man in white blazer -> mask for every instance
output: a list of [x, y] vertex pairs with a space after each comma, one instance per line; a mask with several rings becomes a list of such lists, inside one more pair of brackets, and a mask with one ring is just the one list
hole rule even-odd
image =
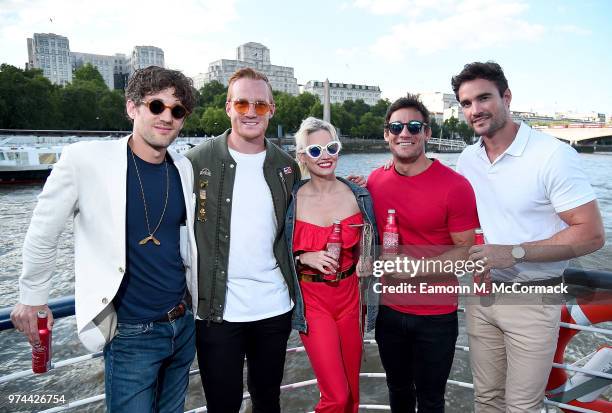
[[167, 149], [178, 135], [187, 117], [196, 104], [191, 80], [179, 72], [152, 66], [136, 72], [130, 80], [126, 92], [126, 111], [133, 123], [133, 133], [123, 139], [78, 143], [65, 147], [40, 195], [24, 242], [22, 275], [19, 280], [20, 298], [11, 316], [16, 329], [24, 333], [32, 345], [38, 342], [37, 311], [47, 311], [51, 328], [54, 320], [46, 304], [54, 271], [58, 239], [69, 216], [74, 219], [75, 255], [75, 299], [78, 334], [85, 347], [92, 352], [104, 349], [106, 404], [110, 412], [183, 412], [189, 369], [195, 354], [194, 314], [197, 306], [196, 246], [193, 231], [194, 212], [193, 173], [190, 163], [185, 157]]

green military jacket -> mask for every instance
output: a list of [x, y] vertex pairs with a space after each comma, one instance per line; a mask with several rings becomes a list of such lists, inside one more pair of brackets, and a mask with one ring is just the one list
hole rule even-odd
[[[196, 196], [195, 226], [194, 230], [198, 249], [198, 315], [201, 319], [216, 322], [222, 322], [226, 296], [230, 241], [230, 226], [236, 162], [229, 153], [227, 141], [231, 128], [221, 135], [201, 144], [187, 152], [186, 156], [192, 162], [194, 174], [194, 192]], [[273, 143], [265, 139], [266, 155], [263, 166], [265, 179], [271, 191], [277, 223], [277, 230], [273, 251], [294, 302], [296, 286], [291, 271], [291, 258], [288, 254], [284, 233], [284, 226], [286, 211], [290, 201], [293, 183], [300, 180], [300, 172], [295, 160]], [[250, 251], [244, 251], [246, 260]]]

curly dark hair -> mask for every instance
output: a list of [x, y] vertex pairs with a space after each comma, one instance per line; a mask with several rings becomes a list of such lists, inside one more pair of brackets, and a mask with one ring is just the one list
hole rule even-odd
[[408, 93], [406, 97], [402, 97], [393, 102], [388, 108], [385, 115], [385, 123], [384, 128], [388, 130], [388, 125], [391, 115], [396, 111], [405, 108], [412, 108], [420, 112], [423, 117], [423, 122], [429, 125], [430, 119], [430, 112], [420, 100], [418, 95]]
[[501, 96], [502, 96], [508, 88], [508, 82], [500, 65], [493, 61], [487, 61], [486, 63], [480, 62], [475, 62], [466, 64], [461, 72], [457, 75], [452, 77], [451, 84], [457, 100], [459, 100], [458, 91], [462, 83], [478, 79], [484, 79], [495, 83]]
[[196, 97], [192, 79], [186, 76], [179, 71], [171, 70], [156, 66], [150, 66], [146, 68], [137, 70], [129, 80], [125, 93], [126, 100], [131, 100], [137, 104], [140, 104], [145, 96], [156, 93], [168, 88], [175, 88], [174, 96], [176, 96], [184, 107], [191, 113], [196, 104]]

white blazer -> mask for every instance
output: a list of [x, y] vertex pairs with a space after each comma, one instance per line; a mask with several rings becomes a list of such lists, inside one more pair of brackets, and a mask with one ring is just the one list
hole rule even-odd
[[[72, 217], [74, 221], [75, 277], [75, 306], [78, 334], [85, 347], [90, 351], [98, 351], [113, 338], [116, 332], [117, 317], [112, 302], [121, 284], [126, 266], [126, 198], [127, 148], [129, 136], [118, 140], [81, 142], [70, 145], [63, 149], [60, 160], [56, 163], [38, 199], [25, 239], [23, 250], [23, 269], [19, 280], [20, 302], [27, 305], [47, 304], [51, 278], [54, 274], [58, 239], [64, 228], [67, 219]], [[169, 152], [180, 175], [186, 210], [187, 225], [180, 230], [180, 250], [186, 270], [186, 283], [192, 298], [193, 314], [197, 314], [198, 293], [197, 274], [197, 249], [193, 230], [195, 207], [195, 195], [193, 191], [193, 169], [187, 158], [170, 150]]]

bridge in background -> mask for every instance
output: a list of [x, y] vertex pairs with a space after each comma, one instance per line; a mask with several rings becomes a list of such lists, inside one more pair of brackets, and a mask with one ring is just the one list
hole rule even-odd
[[612, 127], [609, 127], [597, 125], [562, 125], [558, 127], [536, 128], [537, 130], [550, 135], [574, 145], [579, 144], [594, 144], [597, 140], [608, 138], [612, 139]]

